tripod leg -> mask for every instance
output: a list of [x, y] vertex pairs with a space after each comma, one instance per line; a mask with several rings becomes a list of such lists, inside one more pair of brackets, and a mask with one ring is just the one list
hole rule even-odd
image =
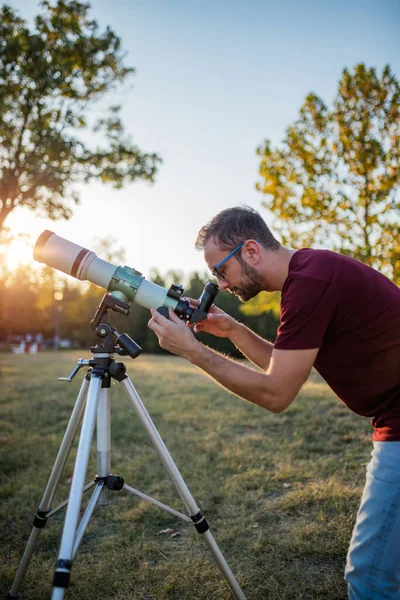
[[173, 460], [130, 379], [126, 376], [120, 382], [140, 421], [162, 461], [177, 491], [185, 505], [194, 524], [198, 532], [204, 536], [206, 542], [218, 565], [225, 577], [233, 593], [234, 597], [238, 600], [247, 600], [224, 557], [210, 532], [208, 524], [205, 518], [202, 514], [178, 470]]
[[[110, 388], [105, 387], [101, 389], [97, 414], [97, 475], [100, 477], [106, 477], [110, 475], [111, 463], [111, 439], [110, 416]], [[99, 500], [99, 506], [107, 506], [109, 503], [109, 494], [110, 490], [104, 485]]]
[[76, 534], [73, 552], [73, 558], [74, 558], [84, 534], [85, 531], [91, 517], [101, 495], [104, 484], [103, 482], [99, 482], [96, 486], [83, 516]]
[[53, 581], [53, 589], [52, 600], [62, 600], [64, 597], [65, 589], [69, 586], [70, 571], [72, 566], [73, 550], [81, 505], [84, 485], [97, 411], [99, 397], [100, 397], [102, 381], [101, 377], [94, 370], [91, 374], [90, 383], [77, 453], [72, 482], [69, 500], [63, 531], [59, 555]]
[[72, 413], [66, 430], [55, 462], [50, 476], [42, 499], [34, 519], [32, 531], [12, 586], [8, 595], [8, 599], [18, 598], [20, 588], [39, 538], [41, 531], [47, 523], [47, 517], [62, 471], [64, 467], [77, 431], [82, 418], [89, 382], [86, 378], [84, 378]]

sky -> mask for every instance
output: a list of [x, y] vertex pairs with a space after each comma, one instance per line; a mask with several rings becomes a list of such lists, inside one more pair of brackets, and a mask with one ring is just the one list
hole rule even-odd
[[[29, 232], [32, 244], [45, 228], [86, 247], [93, 248], [94, 238], [115, 237], [117, 246], [126, 249], [126, 263], [147, 275], [153, 266], [165, 274], [170, 268], [187, 273], [206, 270], [202, 254], [193, 248], [198, 230], [219, 211], [229, 207], [246, 204], [260, 211], [268, 223], [272, 218], [262, 206], [264, 196], [255, 190], [259, 165], [256, 149], [267, 137], [276, 146], [284, 138], [285, 130], [296, 118], [307, 94], [312, 90], [330, 105], [334, 97], [343, 67], [353, 68], [360, 61], [381, 71], [388, 62], [398, 79], [400, 75], [400, 0], [354, 0], [350, 1], [292, 0], [205, 0], [198, 2], [187, 0], [93, 0], [90, 15], [103, 27], [110, 26], [120, 37], [127, 53], [126, 64], [137, 69], [129, 85], [109, 98], [109, 104], [121, 103], [124, 125], [142, 151], [159, 153], [163, 160], [155, 184], [136, 183], [117, 191], [106, 185], [93, 184], [80, 188], [81, 203], [69, 221], [52, 222], [21, 208], [11, 214], [6, 223], [14, 234]], [[33, 0], [7, 0], [28, 21], [38, 12], [38, 3]], [[14, 261], [22, 257], [22, 250], [14, 247]]]

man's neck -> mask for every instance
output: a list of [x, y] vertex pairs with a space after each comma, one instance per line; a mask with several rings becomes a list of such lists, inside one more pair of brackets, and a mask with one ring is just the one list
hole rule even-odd
[[288, 276], [289, 268], [289, 264], [292, 257], [296, 250], [295, 250], [281, 246], [277, 251], [268, 253], [268, 283], [269, 291], [282, 291], [285, 282]]

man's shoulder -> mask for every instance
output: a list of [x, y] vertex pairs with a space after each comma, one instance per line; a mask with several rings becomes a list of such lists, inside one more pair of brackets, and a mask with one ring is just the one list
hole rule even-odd
[[309, 276], [331, 282], [336, 275], [340, 274], [340, 276], [349, 274], [355, 276], [359, 273], [365, 276], [376, 276], [378, 272], [365, 264], [356, 259], [330, 250], [322, 249], [302, 248], [294, 253], [290, 262], [289, 269], [289, 276]]
[[305, 267], [312, 264], [316, 264], [325, 263], [323, 264], [340, 262], [347, 257], [343, 255], [333, 251], [325, 249], [316, 249], [305, 247], [296, 251], [293, 255], [291, 262], [296, 267]]
[[316, 250], [308, 248], [304, 248], [294, 253], [289, 265], [289, 271], [282, 290], [281, 309], [293, 303], [296, 305], [299, 304], [309, 307], [313, 305], [317, 298], [323, 298], [328, 293], [334, 291], [335, 269], [335, 253], [327, 250]]
[[333, 274], [341, 260], [342, 256], [332, 251], [320, 249], [302, 248], [294, 253], [291, 259], [289, 266], [288, 278], [287, 283], [301, 280], [320, 281], [328, 283], [332, 281]]
[[320, 249], [302, 248], [294, 253], [289, 265], [289, 272], [282, 291], [284, 296], [302, 291], [303, 295], [312, 292], [324, 293], [328, 291], [342, 297], [361, 295], [362, 302], [368, 297], [373, 298], [377, 295], [388, 298], [391, 303], [395, 298], [397, 303], [400, 296], [400, 288], [391, 281], [383, 274], [369, 266], [351, 257], [328, 250]]

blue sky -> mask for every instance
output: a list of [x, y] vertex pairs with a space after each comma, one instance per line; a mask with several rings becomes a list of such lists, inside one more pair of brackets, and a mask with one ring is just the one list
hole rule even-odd
[[[29, 231], [34, 238], [46, 228], [90, 248], [94, 238], [112, 235], [126, 249], [127, 263], [146, 274], [155, 266], [164, 274], [170, 267], [188, 272], [205, 268], [201, 254], [194, 250], [194, 242], [198, 229], [219, 210], [244, 203], [259, 209], [268, 222], [268, 213], [260, 207], [264, 197], [253, 188], [258, 178], [258, 159], [254, 151], [265, 137], [277, 145], [283, 137], [286, 127], [294, 121], [307, 93], [313, 90], [330, 105], [343, 68], [362, 62], [381, 70], [387, 62], [400, 78], [400, 4], [398, 0], [337, 2], [256, 0], [250, 1], [148, 1], [98, 0], [92, 2], [91, 16], [102, 26], [110, 25], [121, 38], [127, 53], [126, 63], [137, 68], [130, 85], [110, 99], [110, 103], [122, 103], [125, 126], [142, 150], [158, 152], [164, 160], [155, 185], [134, 184], [121, 191], [97, 184], [81, 189], [82, 202], [69, 222], [48, 222], [22, 210], [10, 217], [8, 223], [14, 233]], [[32, 0], [10, 1], [24, 18], [31, 18], [38, 10], [38, 3]]]

